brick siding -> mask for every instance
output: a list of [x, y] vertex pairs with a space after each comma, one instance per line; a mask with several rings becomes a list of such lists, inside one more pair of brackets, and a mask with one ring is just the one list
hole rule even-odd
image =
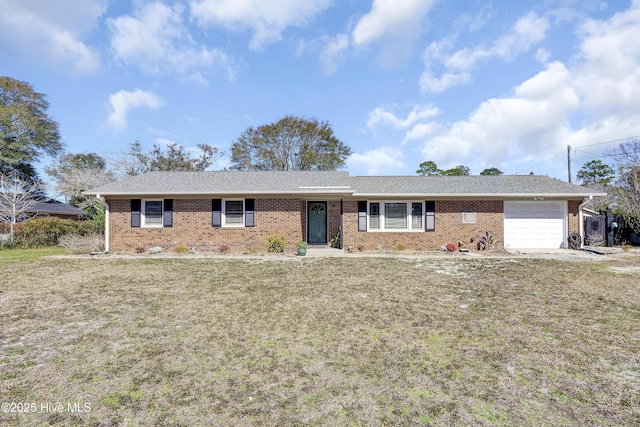
[[580, 230], [579, 225], [579, 206], [582, 202], [582, 200], [568, 200], [568, 221], [567, 225], [568, 229], [568, 235], [572, 233], [579, 233]]
[[[345, 201], [344, 208], [343, 226], [345, 238], [343, 244], [345, 248], [351, 247], [355, 250], [361, 247], [365, 250], [374, 250], [380, 247], [386, 250], [396, 249], [398, 244], [403, 244], [408, 250], [438, 250], [443, 244], [463, 242], [462, 248], [475, 249], [475, 243], [470, 243], [471, 237], [476, 239], [488, 231], [492, 231], [500, 243], [503, 238], [503, 201], [435, 201], [435, 231], [423, 232], [384, 232], [372, 231], [366, 232], [358, 231], [358, 218], [357, 201]], [[476, 224], [462, 224], [462, 211], [477, 211]]]
[[[220, 244], [227, 244], [234, 253], [251, 252], [265, 252], [267, 235], [275, 233], [283, 234], [287, 242], [287, 251], [294, 251], [298, 240], [307, 240], [306, 233], [307, 200], [296, 198], [255, 198], [255, 227], [215, 228], [211, 226], [211, 199], [173, 199], [173, 226], [165, 228], [131, 228], [130, 199], [107, 199], [110, 209], [110, 252], [133, 252], [138, 248], [147, 249], [158, 246], [169, 252], [177, 245], [185, 245], [200, 252], [217, 251]], [[477, 238], [490, 230], [497, 239], [500, 247], [504, 240], [503, 200], [483, 201], [435, 201], [435, 232], [358, 232], [358, 200], [344, 200], [342, 204], [343, 216], [343, 247], [356, 249], [361, 246], [364, 250], [374, 250], [380, 247], [387, 250], [395, 249], [399, 243], [411, 250], [437, 250], [444, 244], [462, 242], [464, 248], [475, 249], [475, 243], [470, 242], [471, 238]], [[328, 242], [339, 233], [341, 200], [328, 200]], [[568, 233], [579, 232], [578, 208], [581, 200], [568, 201]], [[462, 211], [476, 211], [476, 224], [462, 224]], [[327, 199], [314, 199], [312, 201], [323, 201]]]
[[[269, 234], [279, 233], [285, 237], [287, 244], [287, 251], [295, 250], [297, 241], [306, 240], [306, 200], [294, 198], [255, 198], [255, 227], [223, 227], [215, 228], [211, 226], [211, 199], [173, 199], [173, 226], [164, 228], [140, 227], [131, 227], [130, 199], [107, 199], [110, 209], [110, 252], [133, 252], [140, 248], [146, 251], [155, 246], [161, 247], [169, 252], [178, 245], [184, 245], [202, 252], [217, 251], [221, 244], [228, 245], [233, 252], [266, 252], [266, 241]], [[339, 201], [328, 201], [329, 219], [329, 239], [337, 234], [339, 229]]]

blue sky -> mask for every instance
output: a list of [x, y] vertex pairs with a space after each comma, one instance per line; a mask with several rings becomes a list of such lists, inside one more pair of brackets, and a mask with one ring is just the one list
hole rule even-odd
[[[354, 150], [346, 168], [352, 175], [413, 175], [421, 162], [432, 159], [443, 169], [465, 164], [476, 174], [486, 167], [497, 167], [509, 174], [543, 174], [567, 180], [567, 145], [572, 145], [573, 174], [587, 161], [600, 157], [603, 151], [617, 146], [612, 141], [640, 135], [640, 0], [447, 1], [443, 0], [224, 0], [147, 1], [71, 0], [3, 0], [0, 6], [0, 74], [31, 83], [36, 91], [47, 94], [52, 117], [59, 122], [67, 152], [96, 152], [109, 158], [138, 139], [145, 147], [175, 142], [193, 149], [198, 143], [208, 143], [226, 152], [247, 127], [271, 123], [289, 114], [330, 122], [336, 136]], [[216, 170], [230, 165], [228, 155], [213, 166]]]

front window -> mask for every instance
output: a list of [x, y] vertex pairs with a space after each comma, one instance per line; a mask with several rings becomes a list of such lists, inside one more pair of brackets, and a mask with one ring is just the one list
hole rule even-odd
[[405, 203], [391, 202], [393, 203], [385, 203], [385, 229], [390, 230], [403, 230], [407, 229], [407, 204]]
[[235, 226], [239, 227], [244, 226], [244, 200], [225, 200], [223, 204], [224, 210], [223, 214], [225, 226]]
[[422, 211], [423, 205], [421, 202], [417, 203], [413, 202], [415, 203], [412, 203], [412, 229], [420, 229], [420, 231], [423, 227], [423, 216]]
[[425, 207], [424, 202], [400, 201], [383, 201], [379, 202], [368, 202], [368, 230], [373, 231], [409, 231], [414, 232], [425, 231], [424, 224], [424, 217]]
[[373, 230], [377, 230], [380, 229], [380, 204], [378, 203], [370, 203], [369, 206], [369, 228]]
[[145, 200], [143, 206], [143, 225], [147, 227], [162, 227], [163, 223], [163, 200]]

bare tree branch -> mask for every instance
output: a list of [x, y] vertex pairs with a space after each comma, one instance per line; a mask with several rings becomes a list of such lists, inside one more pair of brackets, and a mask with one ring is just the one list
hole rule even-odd
[[33, 212], [35, 205], [39, 202], [42, 192], [42, 184], [26, 181], [13, 174], [0, 174], [0, 222], [10, 224], [10, 238], [13, 239], [14, 235], [14, 225], [28, 214]]

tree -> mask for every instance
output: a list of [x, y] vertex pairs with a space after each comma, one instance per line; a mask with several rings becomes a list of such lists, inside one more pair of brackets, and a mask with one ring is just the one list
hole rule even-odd
[[485, 176], [494, 176], [503, 175], [503, 173], [500, 169], [493, 167], [491, 168], [487, 168], [481, 171], [480, 174], [480, 175]]
[[455, 167], [447, 170], [442, 171], [442, 175], [445, 176], [466, 176], [470, 175], [470, 168], [466, 166], [462, 165], [459, 165]]
[[416, 172], [416, 174], [424, 176], [437, 176], [442, 175], [442, 171], [438, 167], [436, 163], [432, 161], [426, 161], [419, 164], [419, 168]]
[[56, 182], [56, 190], [67, 198], [67, 203], [86, 211], [89, 218], [94, 220], [100, 218], [103, 213], [103, 204], [96, 198], [88, 198], [83, 193], [88, 190], [105, 183], [110, 182], [115, 180], [115, 175], [106, 168], [106, 160], [102, 157], [95, 153], [80, 153], [78, 154], [64, 154], [60, 156], [53, 165], [45, 169], [48, 174], [53, 177]]
[[32, 212], [35, 205], [40, 199], [42, 193], [41, 184], [25, 180], [15, 174], [0, 174], [0, 222], [10, 224], [10, 239], [13, 240], [14, 234], [14, 225]]
[[635, 233], [640, 233], [640, 140], [630, 140], [609, 153], [618, 162], [618, 178], [611, 190], [614, 194], [616, 199], [615, 213], [623, 217]]
[[582, 185], [609, 185], [615, 177], [615, 171], [608, 165], [599, 160], [593, 160], [583, 164], [581, 169], [577, 172], [577, 177], [581, 184]]
[[470, 168], [463, 165], [459, 165], [453, 168], [447, 170], [443, 170], [439, 169], [436, 163], [432, 161], [425, 161], [419, 165], [419, 169], [415, 172], [419, 175], [426, 176], [465, 176], [470, 175]]
[[321, 122], [316, 119], [307, 119], [291, 116], [286, 116], [277, 122], [261, 126], [257, 128], [250, 127], [232, 144], [231, 153], [232, 169], [239, 170], [335, 170], [344, 166], [347, 158], [351, 155], [351, 149], [333, 135], [333, 131], [328, 122]]
[[67, 175], [75, 170], [106, 170], [107, 163], [105, 158], [95, 153], [88, 152], [90, 153], [82, 153], [74, 154], [66, 153], [59, 156], [51, 166], [45, 168], [46, 173], [53, 177], [55, 180], [62, 180]]
[[128, 175], [136, 175], [151, 171], [204, 171], [223, 155], [218, 149], [207, 144], [198, 144], [197, 146], [201, 153], [195, 156], [188, 152], [186, 148], [180, 144], [174, 143], [167, 145], [165, 150], [160, 144], [154, 144], [153, 148], [150, 152], [145, 153], [140, 142], [137, 141], [130, 144], [129, 151], [125, 153], [120, 153], [114, 162], [114, 168]]
[[47, 111], [49, 104], [46, 100], [44, 94], [35, 92], [30, 84], [2, 76], [0, 80], [0, 174], [11, 175], [34, 182], [37, 181], [37, 173], [33, 165], [43, 155], [49, 155], [54, 156], [62, 150], [63, 145], [60, 140], [59, 128], [58, 123], [48, 116]]

